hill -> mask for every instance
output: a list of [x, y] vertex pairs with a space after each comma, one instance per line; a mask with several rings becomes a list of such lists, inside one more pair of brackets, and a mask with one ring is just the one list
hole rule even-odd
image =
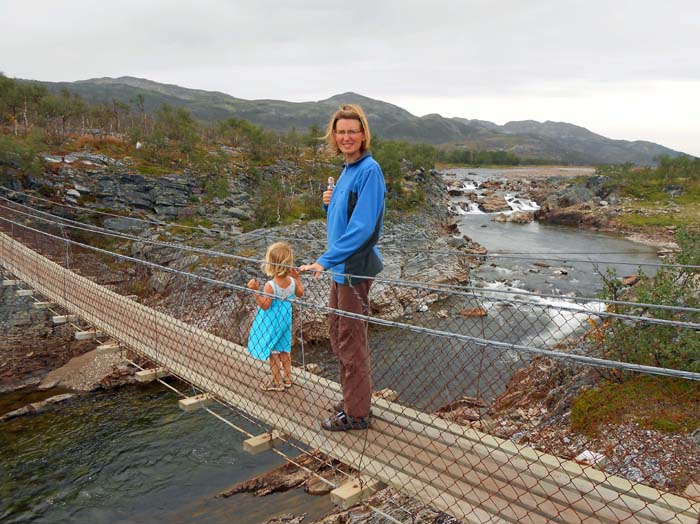
[[610, 139], [569, 123], [547, 121], [543, 123], [531, 120], [509, 122], [502, 126], [483, 120], [459, 118], [447, 118], [434, 114], [418, 117], [397, 106], [350, 92], [337, 95], [321, 101], [305, 102], [290, 102], [278, 100], [245, 100], [220, 92], [191, 89], [128, 76], [116, 78], [98, 78], [73, 82], [39, 82], [55, 93], [64, 88], [79, 94], [88, 101], [98, 103], [109, 103], [113, 100], [129, 103], [137, 95], [143, 95], [146, 111], [154, 111], [166, 103], [176, 107], [186, 107], [196, 119], [207, 122], [233, 117], [245, 119], [263, 127], [280, 131], [305, 130], [314, 124], [322, 128], [326, 125], [329, 114], [342, 103], [359, 103], [365, 109], [375, 134], [384, 138], [476, 149], [503, 150], [524, 158], [539, 159], [576, 164], [619, 164], [629, 162], [642, 165], [652, 165], [660, 155], [677, 156], [682, 153], [652, 142], [618, 140]]

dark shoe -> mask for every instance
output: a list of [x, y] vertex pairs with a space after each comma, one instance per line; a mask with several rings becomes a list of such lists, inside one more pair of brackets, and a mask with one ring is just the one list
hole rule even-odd
[[369, 421], [369, 417], [353, 417], [345, 414], [344, 411], [340, 411], [336, 415], [321, 422], [321, 426], [324, 430], [331, 431], [338, 431], [361, 430], [368, 429], [370, 425]]
[[[338, 413], [339, 412], [344, 411], [344, 399], [343, 401], [342, 399], [338, 401], [333, 405], [333, 409], [334, 413]], [[369, 414], [372, 415], [372, 411], [370, 408]]]

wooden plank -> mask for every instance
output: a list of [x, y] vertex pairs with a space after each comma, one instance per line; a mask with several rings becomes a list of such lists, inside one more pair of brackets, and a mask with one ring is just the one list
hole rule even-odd
[[7, 279], [2, 281], [2, 285], [6, 287], [15, 286], [22, 284], [22, 282], [21, 280], [17, 280]]
[[75, 340], [90, 340], [102, 335], [102, 333], [98, 331], [94, 330], [89, 330], [85, 331], [81, 331], [75, 332], [74, 337]]
[[78, 316], [76, 315], [57, 315], [52, 317], [52, 320], [53, 324], [62, 324], [70, 322], [77, 322], [78, 320]]
[[100, 345], [96, 347], [97, 353], [102, 354], [108, 354], [117, 353], [122, 350], [122, 346], [118, 343], [114, 342], [109, 343]]
[[204, 393], [191, 397], [187, 397], [178, 401], [179, 406], [183, 411], [190, 412], [203, 408], [212, 404], [214, 400], [210, 394], [206, 393]]
[[144, 383], [150, 382], [155, 380], [169, 375], [169, 371], [163, 367], [157, 367], [159, 368], [147, 369], [136, 372], [135, 376], [137, 381]]
[[353, 506], [362, 500], [367, 498], [377, 491], [383, 488], [384, 484], [377, 480], [363, 475], [362, 477], [354, 479], [343, 484], [330, 492], [331, 502], [345, 510]]
[[282, 443], [282, 434], [276, 430], [255, 436], [244, 440], [243, 445], [243, 449], [247, 452], [254, 455], [269, 450]]
[[23, 290], [18, 290], [16, 291], [16, 295], [20, 297], [29, 297], [33, 296], [34, 292], [33, 290], [29, 289], [21, 289]]
[[52, 302], [35, 302], [33, 306], [36, 309], [46, 309], [54, 306], [56, 305]]

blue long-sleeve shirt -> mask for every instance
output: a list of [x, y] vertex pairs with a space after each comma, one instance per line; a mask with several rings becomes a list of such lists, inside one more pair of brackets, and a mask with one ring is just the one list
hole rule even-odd
[[333, 279], [340, 284], [357, 283], [363, 280], [349, 277], [354, 276], [373, 277], [383, 269], [383, 262], [376, 246], [383, 224], [385, 188], [384, 176], [379, 165], [367, 150], [357, 161], [345, 165], [332, 194], [331, 200], [327, 208], [327, 226], [328, 250], [316, 261], [324, 268], [333, 272]]

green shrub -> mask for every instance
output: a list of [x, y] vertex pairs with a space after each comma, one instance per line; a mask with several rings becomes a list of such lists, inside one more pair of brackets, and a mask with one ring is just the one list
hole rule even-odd
[[[605, 322], [605, 336], [600, 339], [598, 349], [604, 358], [631, 363], [696, 372], [700, 372], [700, 338], [694, 329], [634, 321], [610, 319]], [[698, 308], [700, 300], [700, 270], [693, 267], [662, 267], [651, 277], [639, 271], [640, 282], [634, 287], [634, 299], [641, 303]], [[674, 321], [700, 323], [700, 314], [693, 312], [649, 308], [638, 306], [616, 305], [613, 310], [618, 313]], [[695, 266], [700, 265], [700, 233], [681, 229], [675, 236], [681, 251], [674, 257], [679, 265]], [[603, 297], [611, 300], [630, 299], [623, 295], [625, 289], [614, 272], [608, 271], [603, 280]]]

